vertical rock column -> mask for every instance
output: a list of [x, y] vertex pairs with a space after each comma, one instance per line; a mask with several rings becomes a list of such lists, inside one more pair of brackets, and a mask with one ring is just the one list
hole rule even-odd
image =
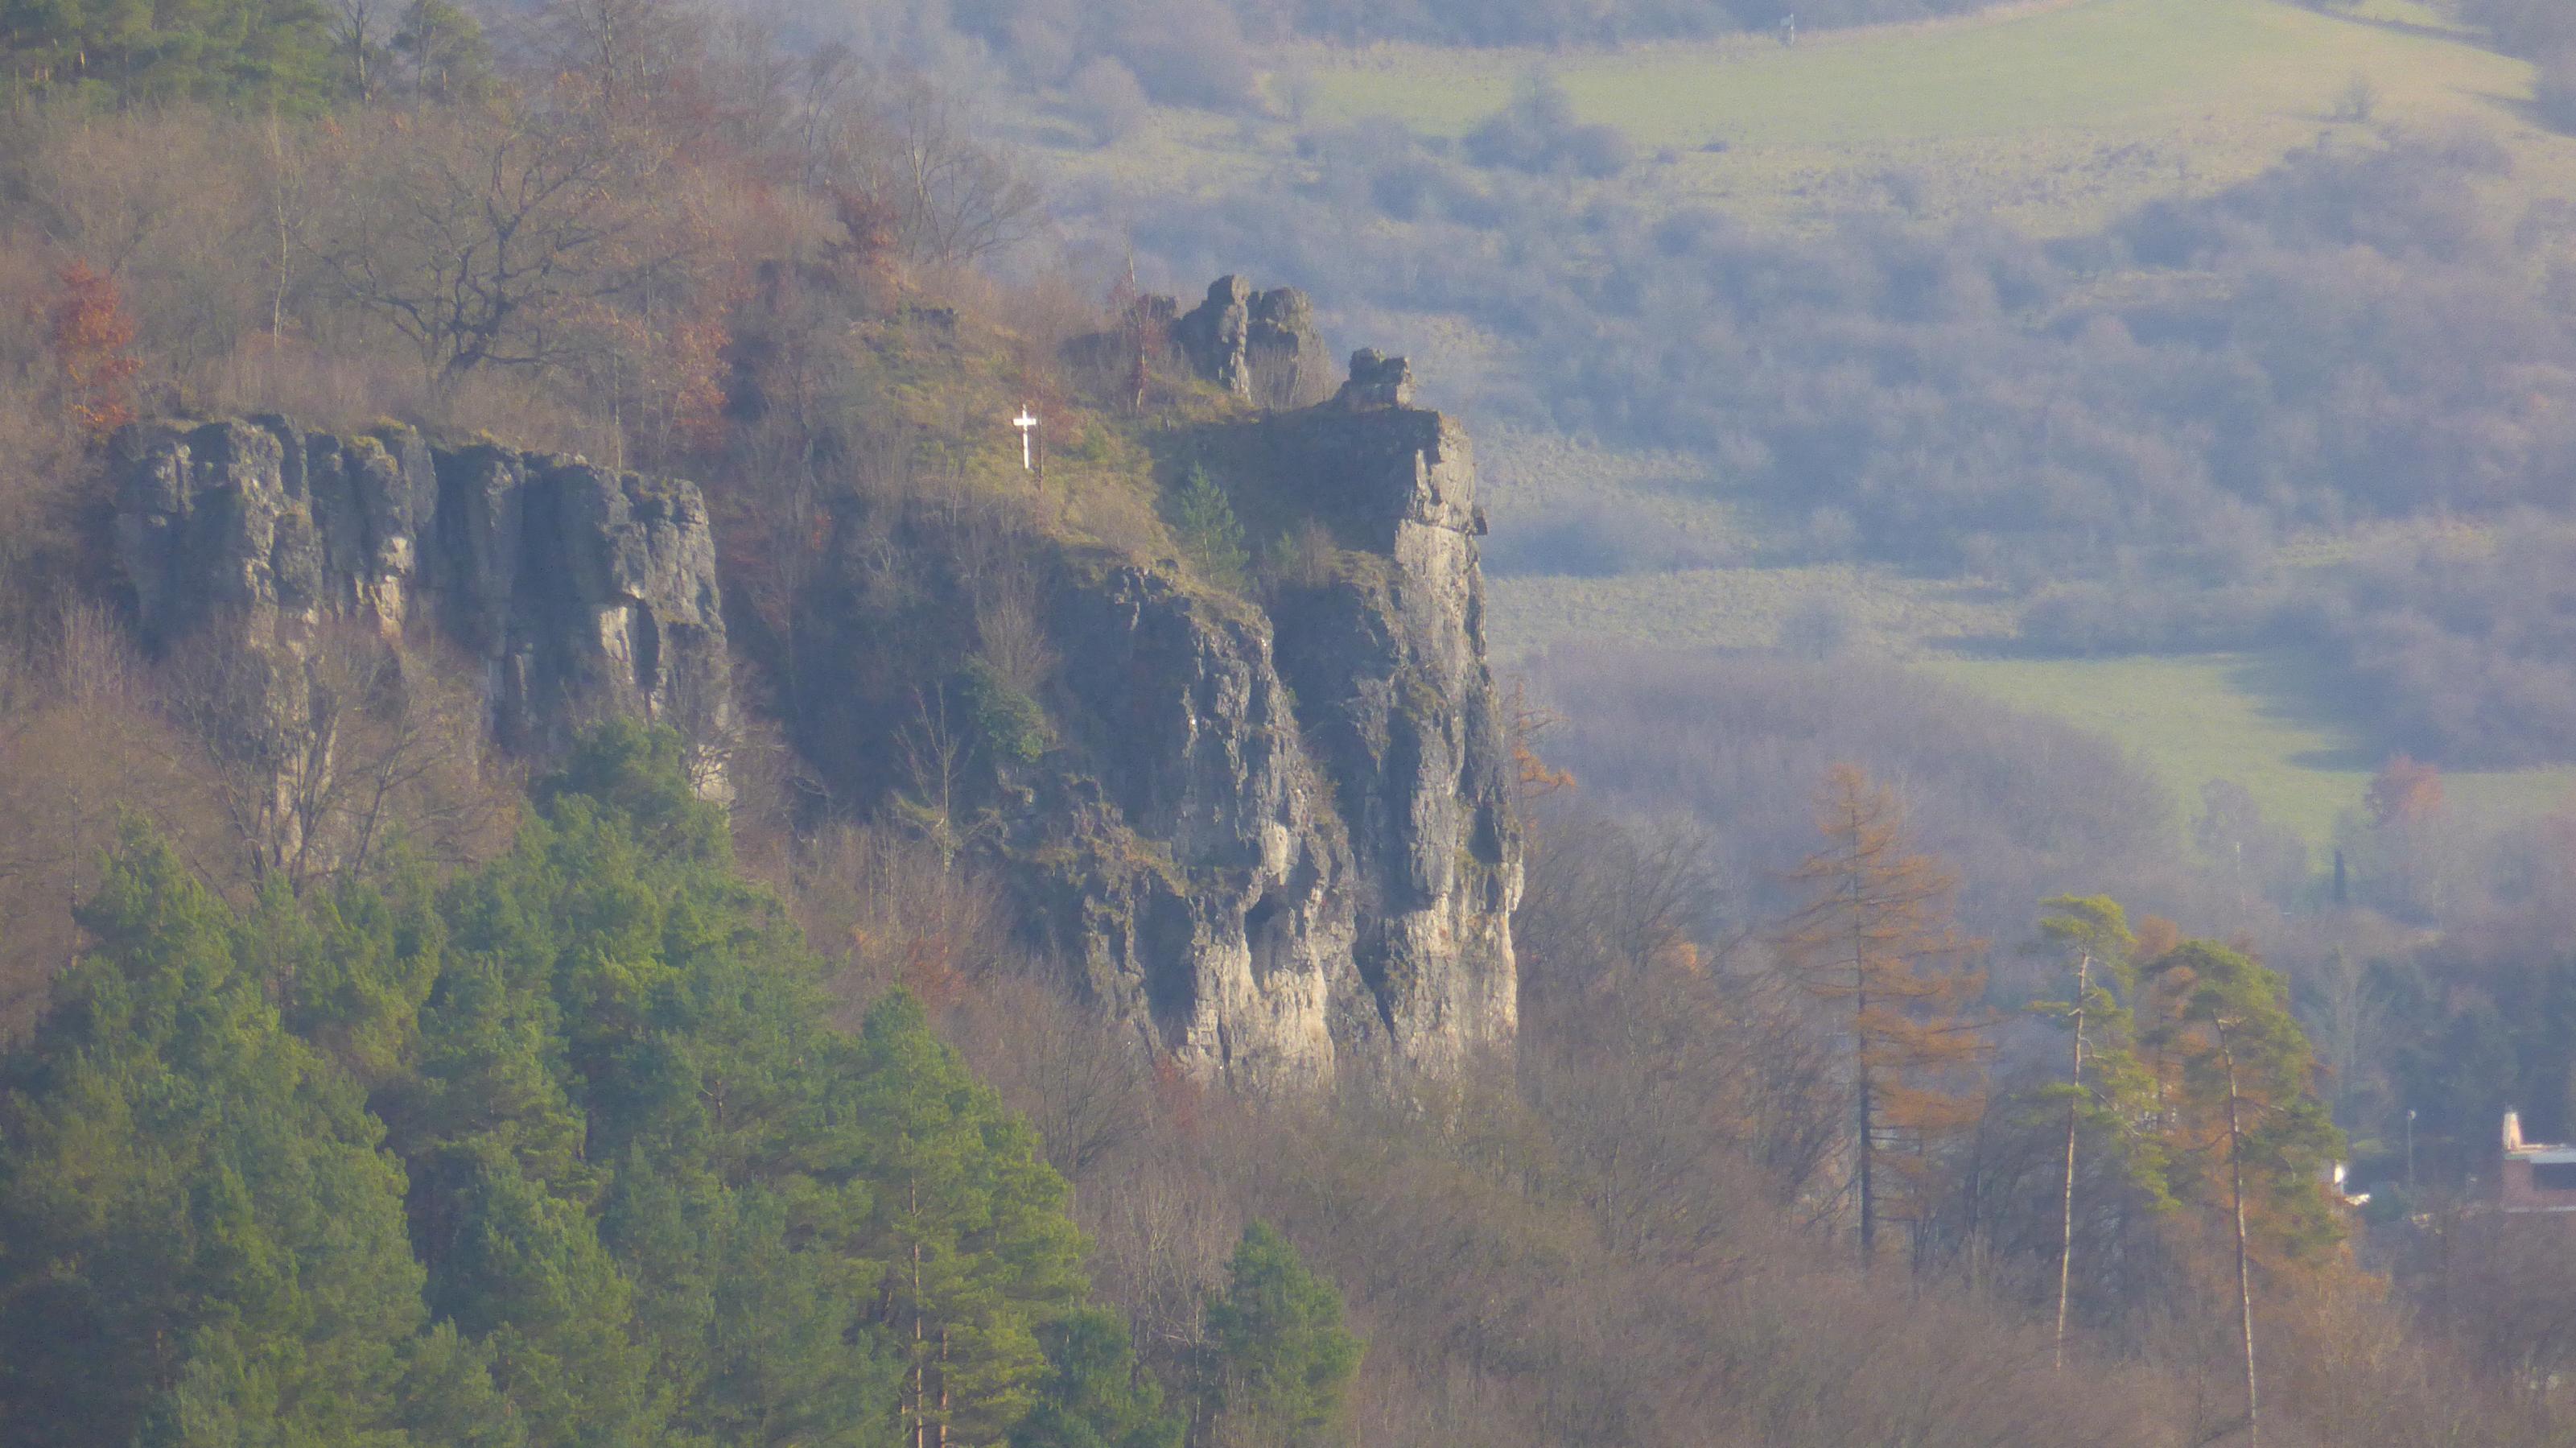
[[1410, 379], [1402, 361], [1363, 352], [1336, 402], [1266, 424], [1275, 486], [1295, 491], [1349, 552], [1332, 577], [1285, 590], [1273, 606], [1281, 672], [1294, 691], [1307, 737], [1336, 788], [1355, 858], [1361, 923], [1354, 959], [1381, 1003], [1398, 1063], [1414, 1069], [1443, 1069], [1478, 1047], [1508, 1042], [1517, 1032], [1517, 970], [1509, 922], [1522, 888], [1522, 838], [1511, 811], [1509, 741], [1486, 653], [1473, 457], [1463, 427], [1437, 413], [1410, 406]]

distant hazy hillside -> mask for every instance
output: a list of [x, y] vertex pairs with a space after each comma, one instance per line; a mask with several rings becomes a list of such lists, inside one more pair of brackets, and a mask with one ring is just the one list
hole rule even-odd
[[[2551, 628], [2469, 599], [2481, 574], [2547, 577], [2564, 531], [2555, 480], [2575, 457], [2556, 422], [2576, 337], [2550, 275], [2566, 261], [2553, 219], [2576, 193], [2576, 143], [2543, 124], [2532, 65], [2449, 13], [2387, 2], [2342, 11], [2257, 0], [2084, 0], [1908, 25], [1590, 50], [1284, 47], [1262, 53], [1273, 113], [1253, 122], [1158, 108], [1104, 130], [1076, 99], [1025, 119], [1102, 221], [1183, 270], [1246, 254], [1313, 290], [1329, 317], [1406, 343], [1432, 390], [1483, 422], [1493, 453], [1497, 647], [1504, 656], [1590, 636], [1766, 650], [1827, 629], [1837, 646], [1914, 656], [1959, 648], [2173, 657], [2051, 684], [2044, 659], [1953, 673], [2146, 748], [2185, 813], [2215, 767], [2321, 842], [2370, 766], [2400, 748], [2464, 770], [2570, 762]], [[2137, 725], [2184, 676], [2218, 718], [2266, 718], [2272, 706], [2226, 682], [2265, 674], [2278, 649], [2312, 660], [2257, 692], [2296, 700], [2294, 727], [2176, 736]], [[2475, 797], [2554, 802], [2557, 782], [2502, 776]], [[2493, 563], [2458, 553], [2502, 524], [2516, 546]]]

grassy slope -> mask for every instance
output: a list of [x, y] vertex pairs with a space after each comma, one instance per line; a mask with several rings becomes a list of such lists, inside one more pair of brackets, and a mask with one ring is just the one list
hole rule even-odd
[[[2462, 41], [2416, 0], [2369, 0], [2354, 12], [2328, 13], [2270, 0], [2072, 0], [1921, 26], [1812, 34], [1791, 50], [1766, 37], [1578, 54], [1390, 47], [1282, 52], [1273, 84], [1301, 75], [1308, 126], [1389, 114], [1431, 133], [1461, 135], [1541, 65], [1562, 81], [1585, 119], [1619, 124], [1659, 158], [1602, 187], [1649, 206], [1705, 204], [1791, 231], [1858, 211], [1902, 213], [1928, 224], [1988, 217], [2041, 236], [2079, 234], [2154, 196], [2209, 193], [2249, 178], [2300, 145], [2368, 143], [2369, 127], [2335, 117], [2357, 76], [2373, 93], [2373, 124], [2431, 128], [2468, 120], [2505, 143], [2517, 163], [2500, 201], [2576, 195], [2576, 148], [2529, 119], [2530, 66]], [[2105, 731], [2159, 765], [2187, 810], [2208, 778], [2237, 779], [2274, 816], [2322, 845], [2338, 811], [2358, 801], [2375, 751], [2334, 718], [2299, 661], [2274, 654], [2026, 662], [1950, 655], [1941, 645], [2008, 627], [2009, 608], [1972, 583], [1913, 580], [1887, 569], [1762, 566], [1763, 539], [1703, 491], [1662, 488], [1656, 479], [1698, 470], [1689, 459], [1617, 453], [1527, 435], [1494, 438], [1485, 453], [1497, 526], [1611, 493], [1721, 544], [1725, 565], [1607, 578], [1524, 576], [1494, 580], [1496, 646], [1506, 657], [1567, 640], [1608, 636], [1762, 649], [1810, 598], [1840, 597], [1867, 644], [1909, 654], [1971, 687]], [[1163, 190], [1222, 185], [1289, 158], [1298, 126], [1162, 111], [1137, 138], [1070, 163]], [[1452, 318], [1367, 317], [1372, 337], [1413, 344], [1435, 391], [1470, 397], [1481, 345]], [[2451, 777], [2451, 797], [2486, 815], [2555, 804], [2576, 782], [2576, 770]]]
[[2151, 196], [2214, 190], [2253, 175], [2291, 149], [2353, 125], [2332, 119], [2356, 75], [2376, 93], [2375, 119], [2423, 126], [2470, 118], [2504, 132], [2527, 162], [2523, 181], [2562, 194], [2576, 189], [2576, 160], [2548, 142], [2519, 109], [2531, 92], [2528, 65], [2463, 43], [2401, 9], [2346, 18], [2268, 0], [2083, 0], [1927, 26], [1812, 34], [1792, 50], [1764, 38], [1572, 56], [1391, 47], [1308, 58], [1317, 114], [1327, 119], [1389, 113], [1428, 131], [1458, 135], [1504, 102], [1519, 77], [1544, 64], [1563, 82], [1585, 118], [1620, 125], [1647, 148], [1678, 151], [1643, 181], [1662, 201], [1697, 201], [1788, 224], [1843, 210], [1899, 205], [1929, 219], [1988, 215], [2041, 235], [2085, 231]]
[[[2371, 83], [2379, 121], [2426, 126], [2467, 118], [2500, 135], [2517, 153], [2516, 193], [2524, 197], [2576, 191], [2576, 150], [2539, 131], [2520, 111], [2530, 80], [2523, 65], [2431, 31], [2424, 15], [2390, 11], [2351, 20], [2261, 0], [2085, 0], [1992, 20], [1811, 38], [1792, 51], [1769, 41], [1556, 61], [1555, 70], [1588, 118], [1620, 123], [1648, 145], [1688, 148], [1681, 162], [1659, 168], [1676, 192], [1789, 225], [1830, 210], [1889, 205], [1905, 189], [1925, 217], [1986, 214], [2046, 235], [2079, 232], [2152, 195], [2215, 189], [2254, 174], [2289, 149], [2354, 127], [2327, 119], [2357, 74]], [[1511, 578], [1495, 584], [1497, 635], [1526, 648], [1590, 633], [1753, 648], [1774, 644], [1783, 621], [1809, 597], [1842, 597], [1855, 624], [1965, 686], [2110, 734], [2154, 764], [2189, 812], [2202, 782], [2223, 777], [2246, 785], [2269, 816], [2322, 845], [2365, 788], [2379, 751], [2337, 720], [2302, 661], [2277, 653], [2041, 662], [1950, 655], [1943, 641], [1993, 635], [2009, 611], [1969, 583], [1916, 581], [1882, 569], [1719, 568], [1605, 579]], [[1437, 55], [1405, 77], [1410, 58], [1382, 52], [1318, 74], [1318, 94], [1346, 114], [1393, 110], [1418, 126], [1456, 133], [1501, 102], [1533, 57]], [[2450, 776], [2453, 800], [2490, 819], [2550, 807], [2576, 788], [2576, 769]], [[1695, 149], [1717, 138], [1730, 143], [1720, 155]]]
[[[2379, 758], [2378, 751], [2319, 707], [2321, 692], [2300, 660], [2277, 652], [2064, 661], [1948, 658], [1929, 662], [1935, 672], [2020, 707], [2053, 714], [2116, 738], [2154, 765], [2184, 802], [2184, 818], [2195, 812], [2200, 784], [2227, 778], [2247, 787], [2270, 821], [2289, 826], [2317, 845], [2328, 843], [2338, 813], [2359, 806]], [[2527, 816], [2563, 803], [2576, 785], [2576, 768], [2445, 775], [2446, 796], [2474, 817], [2493, 820]]]

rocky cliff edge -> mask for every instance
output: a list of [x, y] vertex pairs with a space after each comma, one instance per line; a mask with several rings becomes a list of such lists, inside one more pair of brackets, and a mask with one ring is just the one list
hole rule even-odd
[[[1455, 422], [1414, 406], [1403, 362], [1363, 352], [1331, 401], [1185, 429], [1170, 439], [1191, 471], [1216, 475], [1264, 547], [1302, 539], [1301, 562], [1273, 569], [1247, 594], [1211, 587], [1186, 568], [1067, 538], [1029, 542], [1033, 618], [1056, 665], [1028, 697], [982, 671], [997, 648], [969, 577], [990, 555], [932, 508], [890, 527], [855, 499], [841, 519], [835, 568], [797, 600], [798, 683], [785, 703], [792, 737], [846, 806], [918, 796], [901, 763], [950, 712], [974, 762], [955, 840], [992, 858], [1034, 935], [1072, 970], [1076, 988], [1189, 1072], [1258, 1089], [1438, 1073], [1515, 1036], [1517, 984], [1509, 917], [1521, 890], [1520, 834], [1511, 814], [1508, 740], [1486, 659], [1473, 456]], [[506, 746], [542, 752], [604, 713], [642, 713], [704, 740], [727, 726], [730, 664], [708, 513], [695, 487], [492, 446], [436, 447], [400, 426], [342, 438], [266, 419], [138, 424], [114, 442], [119, 551], [140, 628], [155, 648], [224, 648], [277, 662], [334, 622], [454, 647], [480, 663], [494, 732]], [[1266, 316], [1303, 318], [1302, 298], [1271, 297]], [[1252, 301], [1236, 283], [1210, 304], [1221, 315]]]
[[[497, 446], [434, 447], [406, 426], [346, 437], [304, 432], [279, 417], [143, 423], [123, 429], [112, 442], [117, 555], [146, 644], [295, 656], [327, 625], [358, 625], [388, 638], [448, 644], [480, 664], [493, 733], [509, 748], [545, 752], [582, 725], [613, 714], [640, 714], [674, 723], [701, 745], [722, 737], [730, 722], [729, 663], [708, 513], [695, 486]], [[720, 792], [722, 776], [711, 766], [703, 783]]]

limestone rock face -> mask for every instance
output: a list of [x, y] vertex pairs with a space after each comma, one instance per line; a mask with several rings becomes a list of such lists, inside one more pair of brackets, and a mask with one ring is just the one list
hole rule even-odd
[[[1473, 456], [1458, 424], [1413, 404], [1404, 362], [1364, 352], [1334, 399], [1166, 433], [1174, 477], [1205, 471], [1228, 495], [1267, 566], [1247, 596], [1211, 585], [1191, 568], [944, 501], [851, 495], [836, 512], [827, 563], [797, 597], [778, 649], [789, 733], [834, 805], [918, 824], [935, 808], [943, 842], [993, 867], [1029, 936], [1067, 967], [1078, 990], [1190, 1073], [1255, 1090], [1374, 1080], [1396, 1089], [1514, 1038], [1518, 981], [1509, 920], [1521, 890], [1521, 835], [1511, 812], [1509, 738], [1486, 659]], [[321, 630], [352, 627], [455, 648], [479, 664], [495, 731], [505, 743], [545, 751], [602, 714], [643, 713], [704, 737], [726, 728], [728, 657], [708, 512], [694, 487], [489, 445], [437, 449], [403, 427], [334, 438], [266, 419], [136, 425], [115, 440], [118, 549], [141, 628], [155, 649], [237, 649], [282, 700], [257, 727], [294, 730], [297, 665]], [[1253, 340], [1275, 324], [1318, 358], [1303, 304], [1221, 283], [1206, 335]]]
[[1330, 360], [1309, 299], [1294, 287], [1258, 292], [1245, 279], [1230, 275], [1213, 284], [1204, 302], [1171, 324], [1171, 337], [1197, 373], [1244, 400], [1282, 408], [1307, 406], [1329, 395], [1332, 383]]
[[695, 486], [489, 446], [435, 450], [411, 429], [392, 425], [355, 438], [305, 433], [276, 417], [245, 420], [137, 423], [113, 441], [117, 553], [148, 645], [297, 651], [324, 625], [359, 624], [388, 637], [444, 638], [481, 663], [495, 730], [506, 744], [543, 751], [583, 724], [614, 713], [639, 713], [681, 724], [684, 734], [710, 738], [729, 725], [728, 660], [708, 514]]
[[1259, 1083], [1326, 1080], [1376, 1033], [1375, 1011], [1349, 970], [1355, 934], [1349, 851], [1328, 783], [1313, 766], [1274, 661], [1266, 618], [1124, 564], [1090, 578], [1068, 572], [1053, 588], [1051, 636], [1061, 651], [1074, 733], [1092, 765], [1044, 816], [1030, 860], [1061, 951], [1075, 962], [1086, 987], [1191, 1070]]
[[1048, 609], [1101, 787], [1095, 807], [1140, 864], [1123, 872], [1099, 864], [1116, 850], [1058, 851], [1086, 865], [1057, 879], [1053, 917], [1093, 987], [1194, 1067], [1256, 1081], [1354, 1076], [1395, 1080], [1451, 1069], [1480, 1047], [1509, 1044], [1517, 1030], [1517, 970], [1509, 922], [1522, 888], [1522, 839], [1511, 809], [1509, 738], [1487, 660], [1472, 451], [1458, 423], [1412, 405], [1405, 365], [1366, 354], [1340, 401], [1211, 430], [1197, 449], [1208, 470], [1294, 525], [1321, 524], [1337, 546], [1331, 562], [1265, 589], [1265, 609], [1182, 587], [1131, 568], [1061, 588]]
[[1439, 414], [1390, 402], [1364, 410], [1325, 407], [1269, 421], [1260, 429], [1274, 487], [1295, 491], [1349, 552], [1327, 575], [1281, 585], [1271, 602], [1281, 676], [1294, 692], [1305, 738], [1334, 789], [1354, 858], [1355, 967], [1380, 1004], [1397, 1061], [1412, 1068], [1443, 1067], [1479, 1045], [1508, 1042], [1517, 1029], [1517, 970], [1509, 924], [1522, 888], [1522, 840], [1512, 812], [1507, 726], [1487, 661], [1473, 458], [1463, 428]]

